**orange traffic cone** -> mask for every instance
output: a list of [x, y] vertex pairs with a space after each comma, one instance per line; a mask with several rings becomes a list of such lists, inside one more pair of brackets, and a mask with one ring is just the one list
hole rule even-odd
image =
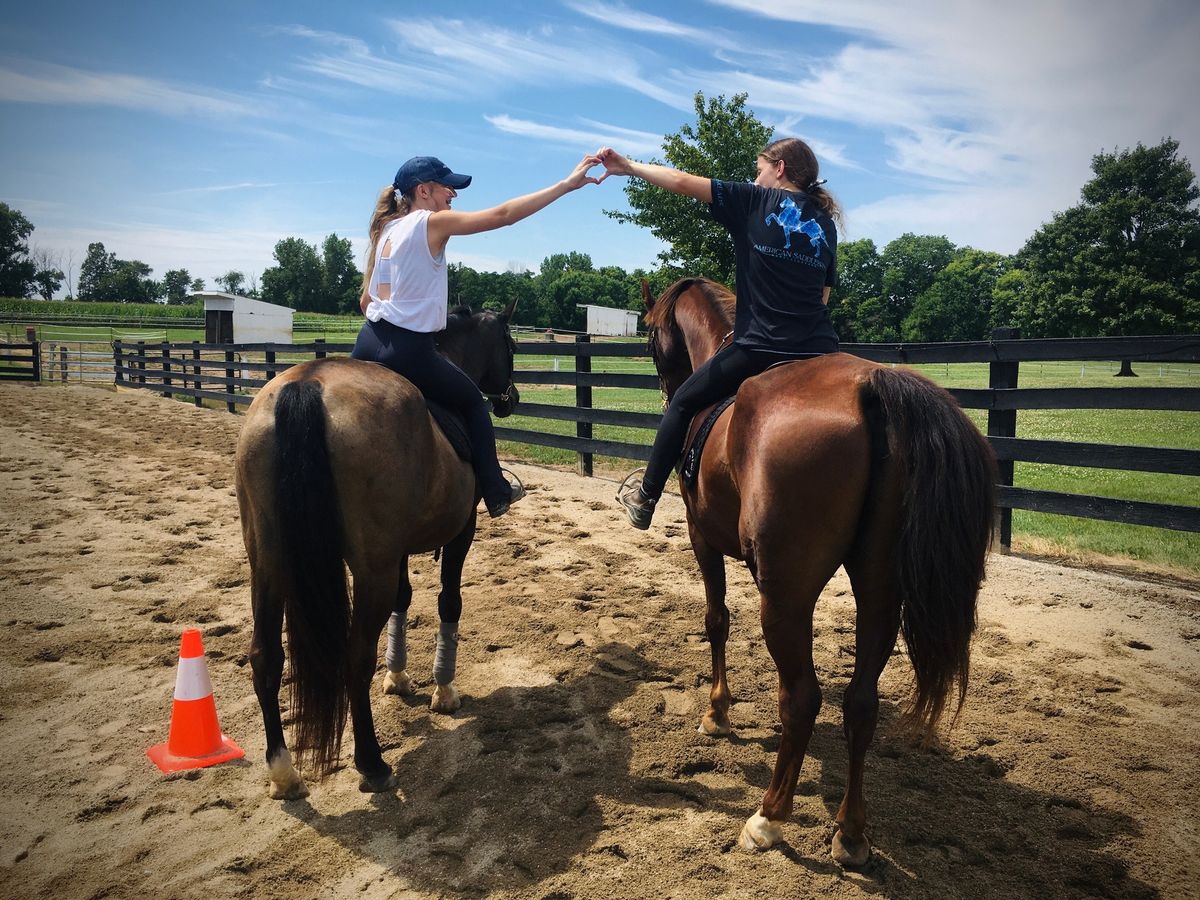
[[188, 629], [183, 632], [168, 742], [148, 748], [147, 755], [164, 773], [204, 767], [243, 757], [245, 752], [220, 731], [213, 696], [213, 692], [204, 657], [200, 630]]

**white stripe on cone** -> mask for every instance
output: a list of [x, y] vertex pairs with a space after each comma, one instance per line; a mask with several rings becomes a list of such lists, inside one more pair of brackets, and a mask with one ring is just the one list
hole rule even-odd
[[177, 672], [177, 676], [174, 694], [174, 699], [178, 701], [200, 700], [213, 694], [213, 689], [208, 673], [204, 656], [189, 658], [180, 658]]

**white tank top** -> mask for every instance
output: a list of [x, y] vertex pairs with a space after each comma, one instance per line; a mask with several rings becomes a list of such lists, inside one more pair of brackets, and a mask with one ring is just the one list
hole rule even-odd
[[444, 251], [437, 259], [430, 254], [427, 233], [429, 210], [415, 210], [385, 226], [376, 249], [376, 261], [368, 289], [370, 300], [365, 316], [372, 322], [383, 320], [411, 331], [427, 333], [441, 331], [447, 326], [448, 278]]

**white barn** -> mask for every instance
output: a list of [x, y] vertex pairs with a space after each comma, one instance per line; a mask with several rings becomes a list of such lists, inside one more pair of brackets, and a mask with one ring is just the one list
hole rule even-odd
[[578, 304], [577, 308], [586, 310], [586, 333], [594, 335], [623, 336], [637, 336], [638, 315], [636, 311], [618, 309], [595, 305]]
[[204, 300], [205, 320], [205, 343], [293, 343], [293, 309], [255, 299], [223, 292], [199, 291], [190, 295]]

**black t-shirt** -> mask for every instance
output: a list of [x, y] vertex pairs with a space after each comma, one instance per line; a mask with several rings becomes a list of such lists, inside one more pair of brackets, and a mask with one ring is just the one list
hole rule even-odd
[[805, 193], [757, 186], [749, 183], [712, 180], [712, 217], [729, 230], [734, 242], [737, 268], [735, 342], [748, 348], [785, 353], [826, 353], [838, 350], [838, 338], [822, 299], [824, 287], [836, 284], [836, 226], [819, 205]]

